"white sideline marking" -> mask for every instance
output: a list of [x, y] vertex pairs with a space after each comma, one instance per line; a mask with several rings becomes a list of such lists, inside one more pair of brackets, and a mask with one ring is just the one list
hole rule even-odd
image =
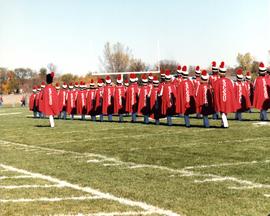
[[0, 116], [11, 115], [15, 115], [23, 113], [21, 112], [14, 112], [12, 113], [0, 113]]
[[[63, 185], [0, 185], [0, 189], [12, 189], [27, 188], [62, 188], [66, 186]], [[35, 178], [34, 176], [33, 178]]]
[[1, 167], [8, 170], [20, 173], [26, 175], [30, 175], [36, 178], [38, 178], [52, 182], [65, 187], [73, 188], [73, 189], [89, 193], [95, 196], [96, 197], [100, 197], [101, 199], [105, 199], [115, 201], [121, 204], [131, 206], [139, 207], [147, 211], [150, 211], [157, 214], [171, 216], [181, 216], [177, 213], [175, 213], [169, 210], [167, 210], [147, 204], [143, 202], [130, 200], [125, 198], [117, 197], [113, 195], [108, 193], [104, 193], [98, 190], [88, 187], [82, 187], [78, 185], [74, 184], [49, 176], [44, 175], [37, 173], [35, 173], [21, 169], [18, 169], [14, 167], [2, 164], [0, 164], [0, 168]]
[[50, 198], [44, 197], [33, 199], [26, 199], [22, 198], [20, 199], [0, 199], [0, 203], [7, 203], [12, 202], [12, 203], [29, 202], [57, 202], [71, 200], [80, 200], [78, 201], [85, 200], [92, 200], [101, 199], [100, 197], [90, 196], [83, 196], [79, 197], [68, 197], [60, 198], [54, 197], [56, 198]]
[[[185, 167], [181, 169], [175, 169], [163, 166], [154, 165], [148, 164], [139, 164], [131, 162], [124, 162], [115, 158], [109, 157], [103, 155], [90, 153], [81, 153], [72, 151], [68, 151], [56, 149], [35, 146], [17, 143], [6, 141], [0, 140], [4, 144], [10, 144], [18, 146], [22, 146], [26, 148], [33, 148], [51, 152], [57, 152], [68, 153], [73, 154], [77, 156], [94, 157], [100, 159], [100, 162], [107, 162], [109, 161], [119, 165], [126, 166], [126, 168], [131, 169], [148, 168], [161, 170], [176, 174], [180, 174], [181, 177], [195, 177], [193, 176], [201, 177], [205, 177], [209, 178], [205, 181], [210, 181], [210, 179], [215, 179], [226, 178], [226, 181], [232, 181], [240, 184], [240, 187], [232, 187], [229, 189], [239, 189], [242, 185], [245, 189], [249, 189], [252, 186], [256, 188], [269, 188], [269, 185], [256, 183], [251, 181], [242, 180], [234, 177], [226, 176], [221, 176], [210, 174], [202, 174], [198, 172], [193, 171], [193, 169], [196, 169], [212, 167], [217, 167], [239, 165], [244, 165], [260, 163], [270, 163], [270, 160], [260, 161], [242, 162], [217, 164], [207, 165], [191, 166]], [[92, 160], [88, 160], [89, 163]]]
[[[120, 139], [128, 138], [126, 139], [135, 138], [140, 138], [156, 136], [161, 136], [172, 135], [181, 134], [184, 132], [180, 131], [176, 131], [172, 133], [154, 133], [144, 134], [130, 135], [126, 135], [106, 137], [101, 137], [93, 138], [81, 139], [80, 142], [92, 141], [103, 140], [108, 140], [117, 139], [122, 138]], [[53, 142], [53, 144], [58, 144], [73, 143], [78, 141], [76, 140], [67, 140], [65, 141]], [[50, 143], [42, 143], [45, 145], [52, 144], [52, 142], [48, 142]]]
[[73, 214], [62, 214], [52, 215], [55, 216], [131, 216], [136, 215], [134, 216], [139, 215], [146, 215], [155, 214], [155, 212], [147, 211], [135, 212], [131, 212], [131, 211], [129, 212], [100, 212], [96, 213], [82, 214], [78, 213], [80, 214], [71, 215]]
[[252, 124], [257, 126], [258, 125], [259, 126], [270, 125], [270, 123], [268, 122], [257, 122]]
[[265, 197], [270, 198], [270, 194], [264, 194]]
[[32, 176], [28, 176], [22, 175], [20, 176], [0, 176], [0, 180], [9, 179], [19, 179], [30, 178], [34, 178]]

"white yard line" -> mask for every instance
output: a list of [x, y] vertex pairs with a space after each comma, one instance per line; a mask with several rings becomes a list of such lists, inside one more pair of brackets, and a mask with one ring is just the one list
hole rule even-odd
[[144, 215], [148, 215], [155, 214], [155, 212], [147, 211], [134, 212], [128, 211], [130, 212], [100, 212], [96, 213], [82, 214], [81, 213], [77, 214], [62, 214], [52, 215], [55, 216], [129, 216]]
[[21, 112], [13, 112], [11, 113], [0, 113], [0, 116], [15, 115], [17, 115], [23, 113]]
[[82, 196], [78, 197], [70, 197], [58, 198], [59, 197], [52, 198], [44, 197], [33, 199], [22, 198], [20, 199], [0, 199], [0, 203], [13, 203], [30, 202], [56, 202], [72, 200], [74, 201], [91, 200], [101, 199], [100, 197], [90, 196]]
[[10, 166], [2, 164], [0, 164], [0, 168], [1, 167], [7, 170], [20, 173], [26, 175], [30, 175], [36, 178], [42, 179], [51, 182], [55, 183], [58, 185], [60, 185], [84, 192], [89, 193], [94, 196], [103, 199], [115, 201], [121, 204], [135, 207], [139, 207], [147, 211], [150, 211], [157, 214], [171, 216], [181, 216], [177, 213], [175, 213], [169, 210], [167, 210], [154, 206], [144, 203], [146, 202], [135, 201], [128, 199], [120, 197], [117, 197], [113, 195], [108, 193], [104, 193], [98, 190], [88, 187], [82, 187], [78, 185], [70, 183], [66, 181], [60, 180], [56, 178], [49, 176], [20, 169]]
[[265, 197], [270, 198], [270, 194], [264, 194]]
[[[0, 144], [11, 144], [17, 146], [22, 146], [26, 148], [33, 148], [51, 152], [57, 152], [68, 153], [73, 154], [77, 156], [79, 155], [87, 157], [92, 157], [96, 158], [95, 162], [96, 164], [98, 160], [102, 163], [109, 164], [106, 162], [111, 162], [116, 164], [124, 166], [129, 169], [141, 169], [143, 168], [156, 169], [169, 172], [175, 174], [179, 174], [176, 176], [185, 177], [190, 177], [194, 176], [201, 177], [206, 177], [205, 182], [210, 181], [224, 181], [231, 181], [240, 184], [240, 186], [231, 188], [229, 189], [238, 189], [242, 187], [248, 189], [252, 187], [257, 188], [269, 188], [269, 185], [265, 184], [261, 184], [250, 181], [242, 180], [235, 177], [226, 176], [222, 176], [210, 174], [203, 174], [192, 170], [197, 169], [212, 167], [233, 166], [233, 165], [237, 166], [242, 165], [249, 165], [259, 163], [269, 163], [270, 160], [260, 161], [261, 162], [256, 161], [244, 162], [213, 164], [207, 165], [191, 166], [185, 167], [181, 169], [176, 169], [163, 166], [147, 164], [139, 164], [131, 162], [125, 162], [112, 157], [108, 157], [104, 155], [89, 153], [81, 153], [70, 151], [61, 150], [35, 146], [23, 144], [0, 140]], [[87, 160], [88, 163], [91, 163], [91, 160]], [[199, 182], [202, 183], [204, 182]]]
[[[0, 189], [13, 189], [28, 188], [62, 188], [66, 186], [63, 185], [0, 185]], [[35, 178], [34, 176], [33, 178]]]
[[22, 175], [20, 176], [0, 176], [0, 180], [9, 179], [21, 179], [30, 178], [34, 178], [32, 176], [28, 176]]

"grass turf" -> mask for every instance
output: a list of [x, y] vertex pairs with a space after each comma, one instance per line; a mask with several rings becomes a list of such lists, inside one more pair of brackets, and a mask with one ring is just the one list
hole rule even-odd
[[[201, 128], [202, 120], [191, 118], [191, 128], [183, 128], [183, 118], [177, 118], [172, 121], [176, 124], [172, 127], [128, 123], [106, 122], [101, 123], [97, 122], [74, 120], [57, 120], [55, 129], [48, 127], [48, 119], [31, 119], [31, 113], [24, 108], [0, 108], [0, 117], [0, 164], [4, 164], [53, 177], [86, 187], [88, 186], [113, 195], [147, 203], [183, 215], [244, 215], [249, 216], [270, 214], [270, 198], [264, 195], [270, 193], [270, 164], [268, 160], [270, 151], [270, 129], [269, 125], [255, 125], [259, 113], [248, 113], [244, 114], [245, 121], [229, 121], [230, 129], [219, 129], [220, 121], [210, 121], [212, 128], [208, 129]], [[108, 200], [69, 201], [50, 203], [42, 202], [20, 203], [0, 203], [1, 214], [6, 215], [58, 214], [107, 212], [140, 211], [137, 207], [132, 207]], [[9, 190], [0, 188], [0, 199], [13, 199], [28, 198], [86, 196], [83, 192], [74, 191], [70, 189], [48, 188], [23, 189]], [[0, 181], [0, 185], [46, 184], [39, 179], [8, 179]], [[233, 180], [215, 180], [215, 176], [235, 178], [241, 181], [248, 181], [263, 187], [235, 189], [247, 185]], [[4, 172], [0, 171], [0, 176], [13, 176], [14, 173]], [[191, 171], [192, 176], [183, 175], [183, 171]], [[20, 114], [6, 115], [10, 113], [21, 112]], [[212, 165], [216, 166], [199, 167], [203, 165]], [[56, 149], [65, 151], [54, 151]]]

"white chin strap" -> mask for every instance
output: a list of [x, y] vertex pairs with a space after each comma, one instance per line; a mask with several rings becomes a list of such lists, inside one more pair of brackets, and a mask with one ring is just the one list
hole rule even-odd
[[223, 126], [226, 128], [228, 128], [229, 127], [227, 117], [225, 113], [223, 113], [221, 114]]
[[53, 129], [54, 125], [55, 127], [53, 115], [50, 115], [49, 117], [50, 125]]

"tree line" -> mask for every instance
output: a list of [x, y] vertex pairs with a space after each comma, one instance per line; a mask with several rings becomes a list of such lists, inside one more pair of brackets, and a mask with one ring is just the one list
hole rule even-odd
[[[103, 56], [99, 58], [99, 60], [103, 68], [100, 70], [106, 72], [124, 72], [131, 71], [135, 72], [140, 71], [145, 71], [149, 70], [149, 65], [139, 58], [135, 58], [132, 53], [132, 50], [128, 47], [119, 42], [112, 44], [108, 42], [104, 45]], [[46, 76], [47, 70], [46, 68], [42, 68], [38, 71], [35, 71], [30, 68], [17, 68], [14, 70], [9, 70], [6, 68], [0, 67], [0, 94], [6, 94], [27, 92], [31, 92], [32, 86], [39, 84], [44, 81]], [[250, 70], [254, 78], [258, 70], [258, 66], [259, 62], [255, 60], [253, 56], [249, 53], [241, 54], [239, 53], [236, 58], [238, 63], [237, 68], [228, 68], [228, 75], [234, 75], [235, 72], [240, 66], [245, 72]], [[56, 76], [56, 82], [64, 82], [68, 83], [73, 82], [80, 80], [87, 82], [89, 82], [93, 77], [91, 72], [90, 72], [84, 76], [73, 75], [72, 73], [66, 73]], [[174, 60], [165, 59], [158, 62], [153, 66], [152, 65], [151, 70], [161, 70], [170, 69], [172, 73], [176, 73], [176, 68], [180, 63]], [[189, 71], [191, 75], [194, 75], [194, 69], [196, 65], [189, 67]]]

